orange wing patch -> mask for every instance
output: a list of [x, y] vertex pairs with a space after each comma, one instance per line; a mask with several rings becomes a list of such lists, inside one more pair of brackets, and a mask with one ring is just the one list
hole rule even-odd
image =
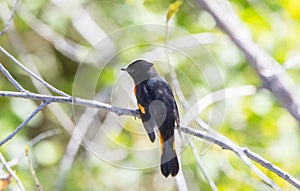
[[164, 146], [164, 141], [162, 136], [160, 135], [159, 134], [161, 148], [161, 152], [160, 153], [162, 154]]
[[174, 139], [173, 145], [173, 149], [176, 153], [176, 143]]
[[142, 114], [145, 114], [145, 108], [140, 104], [138, 104], [138, 107]]

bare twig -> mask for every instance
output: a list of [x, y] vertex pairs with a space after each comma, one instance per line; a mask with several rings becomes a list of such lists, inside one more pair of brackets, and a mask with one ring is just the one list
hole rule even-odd
[[[239, 157], [246, 165], [250, 167], [251, 170], [263, 180], [263, 181], [274, 189], [277, 190], [282, 191], [282, 189], [273, 181], [257, 167], [251, 162], [249, 158], [248, 159], [242, 149], [239, 148], [241, 147], [232, 147], [231, 150], [236, 153]], [[235, 145], [234, 143], [233, 145]]]
[[270, 170], [276, 174], [280, 177], [287, 181], [292, 185], [296, 187], [298, 189], [300, 189], [300, 181], [295, 178], [288, 173], [279, 168], [278, 166], [274, 165], [270, 162], [259, 155], [250, 150], [246, 147], [242, 148], [241, 148], [248, 158], [255, 161], [265, 168]]
[[[271, 163], [267, 160], [261, 157], [257, 157], [258, 155], [246, 148], [241, 148], [243, 147], [238, 146], [231, 141], [227, 142], [230, 140], [226, 138], [226, 140], [220, 139], [221, 134], [216, 134], [218, 135], [213, 136], [209, 134], [205, 131], [202, 131], [186, 127], [180, 127], [182, 132], [198, 137], [207, 141], [215, 144], [219, 146], [223, 149], [234, 151], [236, 149], [242, 150], [245, 154], [246, 156], [259, 164], [263, 167], [273, 172], [283, 179], [285, 180], [295, 187], [299, 189], [300, 189], [300, 181], [296, 179], [291, 175], [278, 167], [274, 166], [276, 165], [271, 165]], [[235, 147], [235, 149], [232, 148]], [[207, 128], [209, 127], [204, 127]]]
[[1, 152], [0, 154], [0, 159], [4, 166], [10, 174], [12, 176], [13, 176], [17, 183], [21, 191], [25, 191], [25, 189], [22, 183], [16, 174], [7, 163], [3, 155], [2, 154]]
[[27, 145], [31, 147], [32, 146], [46, 138], [51, 137], [55, 135], [57, 135], [61, 133], [61, 130], [59, 129], [51, 129], [53, 130], [49, 130], [39, 134], [39, 135], [36, 136], [27, 143]]
[[[182, 168], [181, 167], [176, 177], [175, 178], [176, 184], [179, 191], [188, 191], [188, 189], [187, 185], [186, 180], [183, 174]], [[180, 157], [178, 158], [181, 165], [180, 159], [181, 161]]]
[[287, 70], [299, 64], [300, 62], [300, 55], [297, 55], [287, 60], [283, 65], [283, 67]]
[[6, 32], [14, 16], [17, 4], [18, 4], [19, 0], [15, 0], [11, 9], [10, 15], [7, 22], [6, 23], [4, 27], [0, 32], [0, 37]]
[[40, 82], [54, 92], [58, 94], [64, 96], [68, 96], [69, 98], [69, 95], [57, 89], [45, 81], [40, 77], [34, 73], [26, 67], [13, 56], [9, 53], [1, 46], [0, 47], [0, 51], [4, 54], [16, 64], [23, 70], [31, 76]]
[[0, 91], [0, 96], [3, 97], [15, 97], [28, 99], [35, 100], [39, 100], [51, 103], [55, 102], [60, 103], [69, 103], [71, 104], [85, 106], [100, 109], [109, 111], [117, 114], [118, 115], [128, 115], [132, 116], [139, 117], [139, 112], [135, 110], [132, 110], [115, 106], [97, 101], [78, 98], [73, 97], [55, 96], [46, 95], [33, 93], [29, 92], [20, 92], [4, 91]]
[[195, 145], [192, 140], [191, 140], [189, 144], [193, 152], [197, 163], [200, 169], [208, 183], [213, 191], [217, 191], [218, 189], [214, 182], [211, 178], [206, 171], [206, 170], [203, 166], [201, 162], [201, 160], [199, 156], [199, 154]]
[[249, 33], [242, 24], [240, 20], [233, 10], [228, 1], [220, 0], [196, 0], [198, 4], [212, 14], [216, 21], [218, 25], [233, 41], [244, 53], [247, 57], [248, 60], [257, 73], [261, 79], [265, 87], [273, 93], [281, 103], [291, 114], [300, 124], [300, 110], [299, 103], [296, 98], [292, 91], [294, 86], [290, 78], [280, 65], [269, 55], [263, 50], [254, 43]]
[[[80, 147], [82, 145], [83, 139], [88, 129], [93, 121], [94, 116], [98, 114], [90, 108], [86, 108], [85, 112], [83, 113], [77, 123], [76, 127], [72, 133], [71, 137], [66, 148], [66, 150], [64, 155], [60, 163], [60, 168], [59, 172], [57, 176], [55, 190], [57, 191], [62, 190], [65, 183], [65, 181], [66, 177], [70, 170], [73, 164], [76, 154], [77, 154]], [[97, 94], [95, 99], [98, 100], [106, 100], [109, 94], [104, 92], [108, 92], [106, 91], [102, 91]]]
[[6, 69], [6, 67], [5, 69], [1, 63], [0, 61], [0, 70], [12, 84], [15, 88], [21, 92], [25, 91], [25, 89], [16, 81]]
[[1, 146], [8, 141], [18, 133], [28, 122], [30, 122], [31, 119], [43, 109], [46, 105], [50, 103], [51, 102], [43, 101], [30, 115], [30, 116], [25, 119], [14, 131], [5, 138], [2, 141], [1, 139], [0, 146]]
[[29, 169], [33, 178], [34, 182], [36, 186], [37, 190], [42, 191], [43, 191], [43, 190], [36, 174], [31, 161], [29, 154], [29, 147], [27, 144], [25, 147], [25, 153], [28, 160], [28, 163]]

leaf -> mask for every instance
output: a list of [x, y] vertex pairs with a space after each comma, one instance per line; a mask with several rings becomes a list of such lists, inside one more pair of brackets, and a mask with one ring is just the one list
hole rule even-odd
[[11, 175], [6, 175], [6, 177], [4, 177], [0, 178], [0, 191], [2, 191], [6, 189], [10, 183], [11, 181]]
[[182, 1], [180, 0], [176, 0], [175, 2], [169, 5], [169, 9], [166, 17], [166, 22], [168, 22], [173, 15], [177, 13], [181, 5], [182, 5]]

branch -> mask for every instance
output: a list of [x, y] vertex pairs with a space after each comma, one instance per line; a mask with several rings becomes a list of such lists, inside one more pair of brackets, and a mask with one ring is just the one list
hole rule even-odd
[[90, 100], [72, 97], [56, 96], [47, 95], [39, 94], [28, 92], [22, 92], [4, 91], [0, 91], [0, 96], [3, 97], [13, 97], [29, 99], [34, 100], [38, 100], [51, 103], [55, 102], [58, 103], [67, 103], [82, 106], [100, 109], [112, 112], [117, 114], [118, 115], [128, 115], [136, 117], [139, 117], [139, 112], [136, 110], [132, 110], [115, 106], [114, 106], [94, 100]]
[[4, 75], [12, 84], [15, 88], [21, 92], [24, 92], [25, 90], [11, 75], [6, 69], [6, 67], [5, 69], [1, 63], [0, 61], [0, 70]]
[[35, 184], [38, 191], [43, 191], [43, 189], [39, 181], [35, 171], [29, 155], [29, 147], [27, 144], [25, 147], [25, 154], [27, 158], [29, 169], [33, 178], [33, 180]]
[[[187, 183], [186, 182], [186, 178], [185, 178], [183, 173], [182, 168], [180, 168], [178, 173], [175, 178], [175, 180], [177, 187], [178, 191], [188, 191]], [[179, 159], [179, 164], [183, 164], [181, 163], [181, 159], [179, 156], [178, 161]]]
[[214, 182], [211, 178], [206, 171], [206, 170], [203, 166], [196, 147], [193, 141], [191, 139], [191, 142], [189, 144], [192, 150], [195, 157], [197, 163], [200, 169], [208, 183], [213, 191], [218, 191], [218, 189]]
[[[299, 189], [300, 189], [300, 181], [295, 178], [291, 175], [278, 167], [274, 165], [270, 162], [257, 154], [251, 151], [247, 148], [243, 148], [237, 145], [228, 139], [224, 140], [223, 139], [224, 136], [220, 134], [213, 136], [204, 131], [201, 131], [194, 129], [186, 127], [180, 127], [181, 131], [186, 133], [200, 138], [207, 141], [215, 144], [219, 146], [223, 149], [230, 150], [234, 152], [237, 148], [238, 149], [244, 153], [247, 157], [261, 165], [263, 167], [271, 171], [276, 174], [281, 178], [285, 180], [295, 187]], [[222, 139], [219, 138], [221, 137]]]
[[0, 147], [18, 133], [33, 117], [47, 105], [54, 102], [61, 103], [67, 103], [88, 107], [100, 109], [112, 112], [117, 114], [118, 115], [128, 115], [132, 116], [139, 117], [139, 113], [135, 110], [131, 110], [114, 106], [108, 104], [93, 100], [89, 100], [78, 98], [71, 97], [55, 96], [45, 95], [32, 93], [30, 92], [20, 92], [4, 91], [0, 91], [0, 96], [3, 97], [15, 97], [29, 99], [34, 100], [38, 100], [42, 101], [41, 105], [35, 110], [33, 112], [30, 116], [15, 129], [10, 135], [3, 139], [0, 143]]
[[0, 147], [5, 143], [15, 136], [28, 122], [30, 122], [31, 119], [49, 103], [51, 102], [49, 102], [43, 101], [38, 108], [35, 109], [30, 115], [30, 116], [25, 119], [11, 134], [5, 138], [0, 142]]
[[0, 51], [4, 54], [16, 64], [24, 71], [37, 80], [54, 92], [60, 95], [66, 96], [70, 96], [69, 95], [57, 89], [45, 81], [40, 77], [31, 71], [9, 53], [1, 46], [0, 47]]
[[39, 134], [32, 139], [26, 144], [30, 147], [31, 147], [37, 143], [43, 140], [44, 139], [51, 137], [55, 135], [61, 134], [61, 130], [59, 129], [52, 129], [54, 130], [49, 130]]
[[10, 174], [12, 176], [13, 176], [17, 183], [21, 191], [25, 191], [25, 189], [22, 183], [16, 174], [7, 163], [3, 155], [2, 154], [1, 152], [0, 154], [0, 159], [4, 166]]
[[233, 41], [239, 48], [243, 51], [251, 65], [256, 71], [258, 75], [261, 79], [265, 87], [274, 94], [281, 103], [300, 124], [300, 109], [299, 104], [296, 98], [292, 93], [293, 87], [292, 81], [285, 71], [282, 68], [279, 63], [275, 61], [272, 57], [254, 43], [249, 33], [242, 24], [240, 20], [236, 14], [228, 1], [220, 0], [196, 0], [197, 3], [211, 14], [212, 14], [216, 21], [218, 25]]
[[17, 4], [18, 4], [19, 0], [15, 0], [15, 2], [14, 2], [11, 10], [10, 15], [7, 22], [6, 23], [4, 27], [1, 31], [0, 33], [0, 37], [6, 32], [14, 16]]

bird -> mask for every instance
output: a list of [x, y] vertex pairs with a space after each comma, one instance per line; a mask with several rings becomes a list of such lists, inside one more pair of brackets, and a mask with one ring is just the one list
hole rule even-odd
[[180, 121], [178, 109], [173, 93], [169, 85], [163, 77], [159, 75], [153, 64], [145, 60], [137, 60], [120, 70], [126, 71], [131, 77], [135, 83], [134, 90], [134, 94], [136, 98], [141, 120], [151, 142], [155, 142], [155, 129], [158, 129], [158, 134], [160, 141], [161, 154], [160, 161], [160, 166], [161, 172], [166, 178], [170, 175], [173, 177], [177, 175], [179, 171], [179, 163], [176, 151], [176, 147], [174, 133], [175, 128], [179, 128]]

